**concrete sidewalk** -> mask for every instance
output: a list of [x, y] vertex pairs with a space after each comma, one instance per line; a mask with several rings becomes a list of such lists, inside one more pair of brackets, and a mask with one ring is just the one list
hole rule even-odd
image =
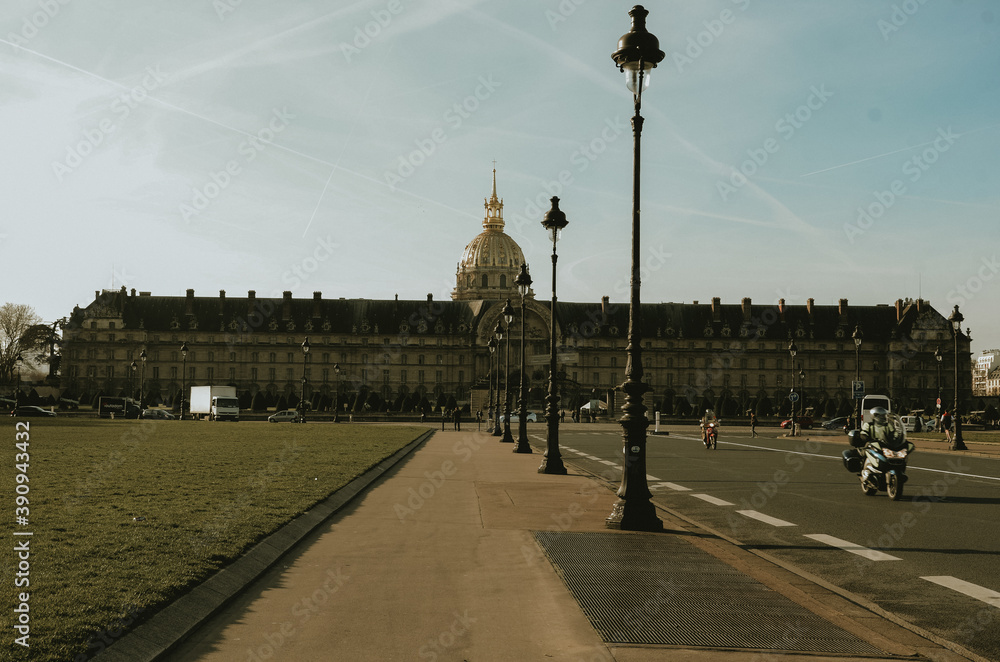
[[[604, 522], [616, 497], [606, 483], [569, 465], [569, 476], [538, 475], [541, 447], [532, 455], [512, 454], [512, 446], [484, 433], [438, 431], [427, 442], [331, 518], [163, 659], [177, 661], [469, 660], [607, 662], [742, 660], [768, 659], [772, 654], [787, 660], [901, 659], [972, 660], [861, 606], [862, 602], [765, 560], [660, 511], [666, 532], [658, 534], [607, 531]], [[604, 642], [565, 581], [574, 569], [555, 564], [534, 532], [569, 532], [591, 541], [607, 535], [619, 546], [665, 542], [684, 552], [685, 564], [672, 567], [673, 579], [686, 572], [693, 586], [721, 565], [770, 593], [881, 652], [858, 657], [842, 654], [773, 652], [759, 648], [643, 645]], [[662, 594], [636, 594], [635, 605], [653, 604]], [[787, 609], [781, 614], [757, 613], [756, 620], [789, 618]], [[616, 558], [606, 558], [607, 567], [628, 571]], [[649, 618], [659, 618], [657, 609], [647, 609]]]

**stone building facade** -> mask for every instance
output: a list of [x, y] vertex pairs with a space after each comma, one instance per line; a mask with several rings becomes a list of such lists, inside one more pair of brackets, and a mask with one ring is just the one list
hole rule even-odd
[[[506, 374], [506, 349], [492, 356], [488, 347], [508, 297], [517, 312], [510, 333], [510, 388], [520, 383], [521, 300], [513, 281], [525, 259], [519, 247], [505, 232], [495, 173], [481, 233], [468, 244], [458, 266], [452, 300], [384, 300], [326, 298], [318, 291], [310, 298], [296, 298], [287, 290], [280, 297], [228, 296], [224, 290], [213, 296], [161, 296], [126, 290], [96, 292], [94, 302], [74, 310], [63, 330], [61, 375], [64, 397], [82, 398], [139, 391], [154, 402], [173, 402], [183, 385], [235, 385], [245, 403], [260, 392], [271, 402], [282, 395], [294, 400], [303, 386], [313, 408], [345, 407], [410, 411], [421, 405], [461, 404], [486, 411], [486, 398], [493, 376]], [[816, 417], [850, 414], [854, 406], [851, 387], [857, 373], [869, 393], [889, 394], [899, 410], [923, 409], [931, 414], [939, 393], [949, 405], [954, 397], [954, 339], [948, 320], [924, 300], [897, 300], [894, 305], [850, 306], [846, 298], [832, 305], [751, 302], [724, 304], [717, 297], [709, 303], [649, 303], [642, 306], [644, 380], [653, 388], [646, 396], [647, 406], [668, 416], [689, 416], [709, 407], [728, 417], [756, 410], [762, 416], [786, 414], [792, 385]], [[560, 390], [563, 408], [577, 407], [595, 397], [616, 405], [616, 387], [624, 381], [629, 305], [604, 298], [591, 302], [558, 302], [556, 327]], [[542, 411], [548, 375], [550, 304], [525, 296], [524, 354], [531, 409]], [[964, 333], [958, 339], [961, 402], [972, 399], [970, 340]], [[864, 335], [857, 362], [852, 334], [857, 327]], [[933, 355], [939, 345], [945, 358], [939, 367]], [[793, 361], [787, 349], [791, 340], [799, 348]], [[312, 351], [305, 355], [300, 347], [307, 337]]]

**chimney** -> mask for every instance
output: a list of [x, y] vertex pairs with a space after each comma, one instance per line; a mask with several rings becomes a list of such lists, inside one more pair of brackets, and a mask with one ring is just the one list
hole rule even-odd
[[290, 320], [292, 316], [292, 309], [291, 311], [292, 303], [292, 295], [291, 291], [284, 291], [283, 294], [282, 320]]
[[136, 290], [137, 289], [133, 288], [131, 290], [131, 297], [135, 298], [134, 297], [136, 296]]
[[602, 316], [607, 316], [607, 310], [609, 307], [609, 296], [602, 296], [601, 303], [601, 308]]
[[224, 314], [225, 295], [225, 290], [219, 290], [219, 314], [220, 316]]
[[253, 313], [256, 305], [255, 290], [248, 290], [247, 315], [248, 319]]
[[322, 296], [321, 292], [313, 292], [313, 304], [312, 317], [317, 319], [321, 317], [321, 306]]
[[744, 322], [748, 324], [751, 320], [751, 298], [747, 297], [742, 298], [742, 306], [741, 304], [742, 311], [744, 318]]
[[721, 297], [712, 297], [712, 306], [713, 322], [721, 322]]
[[840, 299], [838, 311], [839, 311], [839, 324], [844, 325], [848, 324], [848, 299]]
[[903, 299], [897, 299], [895, 305], [897, 318], [897, 322], [902, 321], [903, 311]]
[[813, 313], [814, 299], [812, 298], [808, 298], [807, 301], [807, 312], [811, 320]]
[[427, 303], [429, 304], [433, 302], [433, 295], [432, 293], [428, 293], [427, 296]]
[[185, 314], [189, 316], [193, 315], [194, 289], [187, 289], [186, 294], [185, 310]]
[[778, 304], [778, 309], [780, 314], [784, 316], [785, 310], [785, 298], [780, 298]]

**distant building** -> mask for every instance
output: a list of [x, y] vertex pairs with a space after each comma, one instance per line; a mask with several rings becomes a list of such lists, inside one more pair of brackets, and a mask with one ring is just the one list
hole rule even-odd
[[973, 372], [973, 392], [975, 396], [982, 397], [1000, 395], [1000, 359], [1000, 350], [996, 349], [984, 350], [980, 356], [976, 358], [976, 363]]
[[[505, 372], [506, 350], [494, 357], [487, 348], [508, 297], [517, 312], [510, 333], [510, 389], [519, 384], [520, 298], [514, 281], [524, 260], [520, 247], [504, 232], [503, 201], [497, 197], [495, 170], [491, 197], [486, 200], [483, 231], [466, 246], [456, 272], [452, 300], [378, 300], [313, 297], [258, 297], [252, 289], [244, 296], [201, 296], [167, 297], [126, 290], [96, 292], [94, 302], [75, 309], [63, 330], [61, 377], [65, 397], [87, 400], [99, 393], [138, 392], [141, 378], [140, 351], [147, 351], [143, 394], [154, 401], [173, 402], [183, 385], [232, 384], [246, 403], [259, 392], [272, 405], [279, 397], [296, 398], [306, 377], [306, 396], [314, 407], [412, 411], [415, 407], [456, 404], [486, 411], [490, 376]], [[786, 414], [789, 409], [789, 392], [794, 385], [815, 417], [851, 414], [855, 405], [851, 387], [857, 369], [868, 393], [889, 394], [898, 410], [933, 410], [939, 393], [950, 404], [954, 390], [953, 335], [948, 321], [924, 300], [898, 300], [895, 305], [849, 306], [847, 298], [834, 305], [767, 303], [722, 304], [717, 297], [710, 302], [642, 304], [643, 380], [653, 388], [645, 397], [648, 408], [683, 417], [711, 407], [723, 416]], [[617, 388], [625, 380], [628, 306], [603, 297], [593, 302], [559, 302], [556, 319], [561, 407], [578, 407], [596, 397], [620, 408]], [[525, 302], [525, 357], [530, 409], [542, 412], [548, 377], [550, 306], [529, 292]], [[964, 404], [973, 397], [969, 338], [959, 336], [960, 397]], [[858, 325], [864, 336], [857, 367], [852, 333]], [[536, 269], [535, 284], [548, 281], [548, 269]], [[799, 348], [793, 362], [787, 349], [791, 339]], [[940, 370], [933, 353], [939, 345], [944, 357]], [[307, 336], [312, 350], [306, 356], [300, 347]], [[179, 350], [184, 341], [189, 350], [185, 360]]]

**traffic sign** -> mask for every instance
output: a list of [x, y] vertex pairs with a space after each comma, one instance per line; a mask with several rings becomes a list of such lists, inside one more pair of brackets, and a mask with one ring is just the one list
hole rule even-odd
[[799, 399], [799, 395], [798, 393], [793, 391], [794, 392], [790, 392], [789, 397], [788, 395], [790, 401], [794, 403], [798, 401]]
[[860, 400], [864, 398], [865, 394], [865, 386], [863, 381], [852, 381], [853, 399]]

